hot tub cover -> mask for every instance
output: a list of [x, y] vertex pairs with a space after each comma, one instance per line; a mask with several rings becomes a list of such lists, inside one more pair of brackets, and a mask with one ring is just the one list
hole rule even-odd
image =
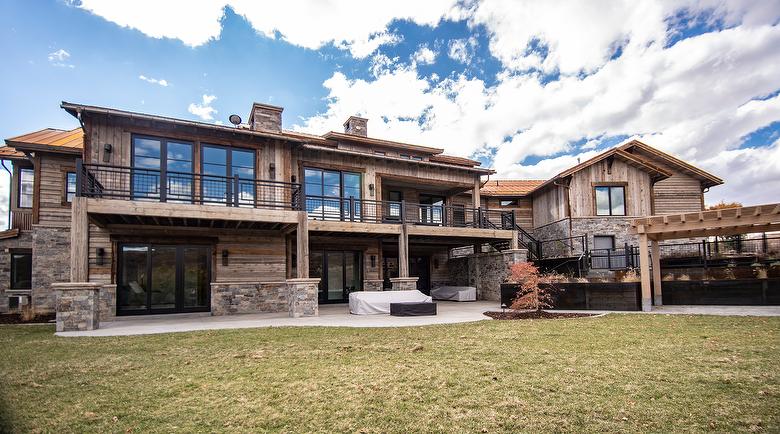
[[424, 294], [418, 290], [404, 290], [402, 291], [359, 291], [350, 293], [349, 298], [349, 303], [350, 313], [359, 315], [376, 314], [390, 314], [390, 303], [405, 302], [432, 302], [432, 298]]
[[460, 286], [443, 286], [438, 288], [431, 290], [431, 295], [433, 299], [438, 300], [463, 301], [476, 301], [476, 287]]

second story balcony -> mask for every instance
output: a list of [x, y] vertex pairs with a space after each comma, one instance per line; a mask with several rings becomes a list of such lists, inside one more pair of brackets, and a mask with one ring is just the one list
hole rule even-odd
[[[237, 175], [232, 177], [133, 167], [83, 163], [79, 161], [77, 165], [77, 180], [76, 195], [80, 197], [148, 203], [160, 203], [178, 205], [205, 205], [226, 207], [225, 213], [235, 210], [245, 214], [253, 209], [279, 211], [306, 211], [309, 219], [328, 222], [344, 222], [382, 224], [406, 224], [458, 228], [516, 230], [515, 214], [511, 211], [467, 207], [462, 205], [424, 204], [401, 201], [386, 201], [326, 196], [305, 196], [300, 184], [268, 180], [245, 178]], [[214, 208], [209, 207], [209, 215], [218, 215]], [[169, 219], [179, 217], [175, 215], [167, 215]]]

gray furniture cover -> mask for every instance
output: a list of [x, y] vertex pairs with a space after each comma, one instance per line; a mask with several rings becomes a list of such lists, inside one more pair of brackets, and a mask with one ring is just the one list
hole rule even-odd
[[390, 304], [400, 302], [431, 302], [432, 298], [424, 294], [418, 290], [405, 290], [403, 291], [358, 291], [350, 293], [349, 298], [349, 305], [350, 313], [358, 315], [377, 314], [390, 314]]
[[438, 300], [461, 301], [476, 301], [476, 288], [467, 286], [443, 286], [438, 288], [431, 290], [431, 295], [433, 299]]

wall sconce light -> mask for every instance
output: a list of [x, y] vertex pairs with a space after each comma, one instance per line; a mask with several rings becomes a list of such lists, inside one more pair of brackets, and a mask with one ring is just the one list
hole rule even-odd
[[374, 197], [375, 193], [375, 186], [372, 182], [371, 184], [369, 184], [370, 197]]
[[439, 262], [438, 258], [434, 258], [433, 264], [435, 269], [438, 269], [439, 267]]
[[270, 163], [269, 166], [269, 177], [271, 180], [275, 179], [275, 163]]
[[376, 255], [371, 255], [370, 258], [371, 269], [376, 268], [376, 259], [377, 259]]
[[222, 265], [224, 266], [228, 266], [229, 264], [228, 257], [229, 259], [229, 254], [227, 249], [223, 249], [221, 254], [222, 258]]
[[105, 249], [101, 247], [97, 247], [99, 248], [96, 248], [96, 265], [100, 266], [104, 265], [105, 251]]
[[291, 178], [291, 182], [294, 183], [296, 182], [297, 178], [295, 175], [292, 175]]
[[110, 162], [110, 159], [112, 151], [112, 144], [106, 143], [104, 146], [103, 162], [106, 163]]

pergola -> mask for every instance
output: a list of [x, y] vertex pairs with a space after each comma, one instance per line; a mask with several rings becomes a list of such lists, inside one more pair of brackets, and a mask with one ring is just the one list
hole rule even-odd
[[[632, 232], [639, 235], [639, 250], [641, 279], [642, 311], [652, 310], [651, 293], [650, 260], [652, 262], [654, 305], [662, 305], [660, 257], [660, 241], [685, 238], [720, 236], [780, 231], [780, 203], [762, 205], [659, 216], [654, 216], [636, 219], [632, 223]], [[648, 255], [648, 241], [650, 241], [650, 255]]]

